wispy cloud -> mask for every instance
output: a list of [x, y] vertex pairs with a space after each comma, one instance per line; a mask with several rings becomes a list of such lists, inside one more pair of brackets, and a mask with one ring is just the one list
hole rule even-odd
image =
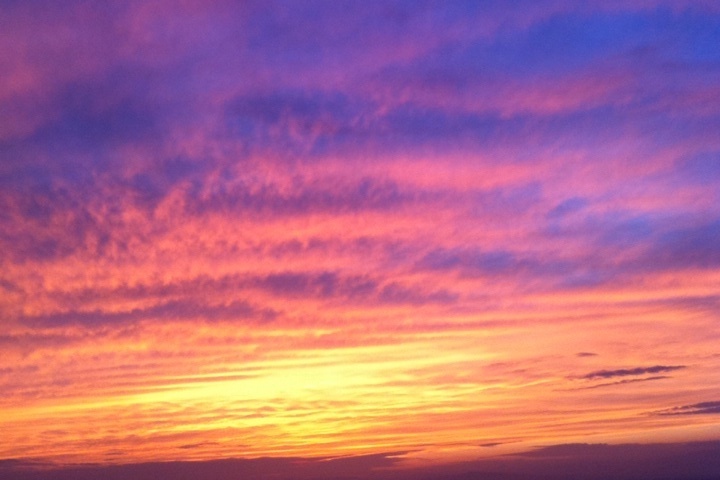
[[720, 414], [720, 401], [711, 401], [707, 402], [702, 402], [694, 404], [674, 407], [657, 412], [660, 415], [688, 415], [711, 414]]
[[591, 372], [580, 377], [582, 379], [592, 380], [600, 378], [602, 379], [627, 376], [635, 376], [649, 374], [653, 374], [674, 371], [686, 368], [686, 366], [682, 365], [670, 366], [656, 365], [649, 367], [640, 367], [611, 370], [600, 370]]
[[635, 383], [653, 381], [670, 378], [672, 377], [661, 375], [654, 376], [621, 380], [613, 382], [608, 382], [590, 385], [589, 386], [579, 387], [576, 389], [592, 389], [608, 387], [630, 384], [631, 383]]

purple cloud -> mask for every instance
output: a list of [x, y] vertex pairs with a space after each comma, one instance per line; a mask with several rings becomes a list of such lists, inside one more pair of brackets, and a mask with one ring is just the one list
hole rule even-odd
[[590, 380], [601, 378], [611, 378], [616, 377], [631, 376], [660, 373], [673, 371], [686, 368], [687, 367], [682, 365], [670, 366], [657, 365], [649, 367], [640, 367], [624, 369], [608, 370], [603, 370], [593, 371], [579, 378]]

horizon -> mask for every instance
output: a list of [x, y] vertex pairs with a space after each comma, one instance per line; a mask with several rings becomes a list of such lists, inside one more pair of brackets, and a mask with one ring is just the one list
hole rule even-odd
[[251, 1], [211, 0], [101, 2], [0, 1], [0, 320], [0, 478], [47, 480], [94, 478], [347, 479], [383, 478], [532, 480], [536, 479], [703, 480], [720, 476], [720, 46], [720, 3], [702, 0], [571, 1]]
[[232, 480], [242, 478], [286, 480], [358, 479], [439, 480], [572, 480], [580, 478], [587, 480], [603, 480], [609, 478], [620, 480], [708, 480], [715, 478], [720, 465], [720, 441], [666, 444], [568, 444], [543, 447], [517, 454], [503, 455], [463, 462], [404, 468], [397, 463], [403, 452], [309, 459], [294, 457], [231, 458], [195, 461], [174, 461], [103, 465], [84, 464], [63, 466], [34, 464], [21, 462], [0, 462], [0, 478], [10, 478], [14, 480], [89, 480], [99, 478], [107, 480], [153, 480], [158, 478]]

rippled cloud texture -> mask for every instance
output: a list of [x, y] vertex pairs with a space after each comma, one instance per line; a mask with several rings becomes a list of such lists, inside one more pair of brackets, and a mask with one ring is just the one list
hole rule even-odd
[[73, 464], [144, 464], [170, 461], [275, 458], [279, 469], [317, 475], [360, 474], [522, 454], [562, 450], [562, 458], [612, 457], [607, 449], [569, 448], [574, 444], [626, 444], [706, 442], [720, 437], [720, 3], [697, 0], [450, 2], [420, 1], [196, 1], [58, 2], [0, 1], [0, 460], [0, 472]]

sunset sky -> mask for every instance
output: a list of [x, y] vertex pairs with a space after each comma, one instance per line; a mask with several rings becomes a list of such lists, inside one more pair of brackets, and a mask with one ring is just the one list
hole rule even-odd
[[167, 478], [319, 478], [459, 474], [471, 470], [526, 477], [542, 466], [575, 475], [588, 458], [640, 478], [660, 458], [686, 458], [674, 474], [720, 476], [720, 3], [714, 0], [304, 1], [160, 0], [97, 1], [3, 0], [0, 11], [0, 478], [76, 478], [103, 470], [105, 478], [141, 478], [139, 472], [176, 468]]

